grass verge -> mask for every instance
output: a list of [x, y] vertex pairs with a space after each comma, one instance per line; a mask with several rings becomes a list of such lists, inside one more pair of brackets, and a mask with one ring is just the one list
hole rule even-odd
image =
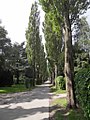
[[64, 90], [58, 89], [58, 90], [54, 87], [56, 86], [52, 86], [51, 88], [51, 92], [55, 94], [61, 94], [66, 93], [66, 90]]
[[59, 98], [54, 100], [53, 100], [51, 104], [54, 106], [57, 105], [59, 107], [66, 107], [67, 103], [66, 98]]
[[[50, 110], [50, 116], [51, 116], [50, 120], [86, 120], [86, 118], [85, 118], [82, 110], [80, 109], [66, 109], [67, 103], [66, 98], [55, 98], [57, 99], [52, 99], [50, 103], [50, 107], [51, 105]], [[56, 90], [55, 87], [51, 87], [51, 92], [55, 94], [55, 95], [58, 94], [66, 93], [66, 91], [64, 90]]]
[[20, 84], [18, 85], [13, 85], [10, 87], [0, 87], [0, 94], [5, 93], [9, 93], [22, 92], [26, 91], [31, 90], [31, 88], [29, 89], [26, 88], [25, 85]]
[[60, 99], [56, 99], [51, 102], [51, 106], [54, 106], [53, 109], [54, 107], [53, 111], [54, 109], [54, 114], [52, 115], [51, 120], [86, 120], [86, 118], [85, 118], [82, 110], [80, 109], [66, 109], [67, 103], [66, 98], [58, 98]]

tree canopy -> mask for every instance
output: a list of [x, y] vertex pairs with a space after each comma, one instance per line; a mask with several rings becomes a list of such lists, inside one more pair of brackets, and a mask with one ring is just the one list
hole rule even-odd
[[42, 44], [42, 38], [40, 34], [40, 28], [39, 30], [40, 24], [40, 13], [38, 9], [38, 5], [36, 1], [33, 5], [32, 3], [31, 11], [29, 19], [28, 28], [26, 31], [26, 36], [27, 42], [26, 49], [28, 60], [31, 66], [33, 66], [34, 76], [33, 81], [33, 85], [35, 85], [35, 79], [39, 79], [37, 80], [39, 84], [42, 82], [42, 77], [44, 80], [43, 76], [44, 77], [46, 72], [45, 71], [47, 67], [46, 65], [46, 61], [45, 57], [44, 48]]
[[65, 49], [65, 63], [64, 72], [66, 80], [67, 95], [68, 107], [74, 107], [76, 106], [75, 97], [73, 81], [74, 79], [74, 68], [73, 59], [72, 38], [72, 30], [71, 26], [75, 23], [81, 14], [85, 13], [88, 8], [89, 8], [90, 2], [89, 0], [52, 0], [54, 1], [48, 0], [39, 0], [41, 5], [42, 5], [43, 10], [47, 13], [49, 14], [49, 18], [52, 22], [53, 28], [57, 27], [56, 26], [56, 22], [63, 30], [64, 39]]

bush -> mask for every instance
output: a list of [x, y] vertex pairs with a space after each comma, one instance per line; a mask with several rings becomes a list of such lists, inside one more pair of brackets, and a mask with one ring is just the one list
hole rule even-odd
[[3, 70], [1, 71], [0, 72], [0, 87], [2, 87], [11, 86], [13, 83], [13, 76], [11, 71], [7, 70]]
[[60, 89], [65, 90], [65, 80], [63, 76], [59, 76], [55, 79], [55, 83], [56, 89]]
[[90, 68], [84, 68], [80, 70], [76, 73], [75, 78], [75, 88], [76, 98], [78, 102], [78, 103], [83, 110], [84, 112], [85, 117], [87, 117], [87, 120], [90, 120]]

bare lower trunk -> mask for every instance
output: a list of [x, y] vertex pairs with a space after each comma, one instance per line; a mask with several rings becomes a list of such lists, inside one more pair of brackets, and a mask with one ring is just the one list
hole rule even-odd
[[35, 59], [34, 57], [34, 61], [33, 70], [33, 79], [32, 84], [34, 88], [35, 85], [35, 80], [36, 76], [35, 63]]
[[64, 71], [66, 80], [66, 84], [67, 96], [68, 107], [71, 108], [77, 107], [76, 106], [75, 98], [74, 89], [74, 83], [73, 85], [74, 77], [74, 70], [73, 61], [73, 57], [72, 53], [73, 55], [72, 50], [72, 38], [71, 27], [70, 23], [69, 14], [66, 14], [69, 12], [66, 12], [64, 16], [64, 33], [65, 47], [65, 64]]
[[51, 77], [52, 75], [52, 84], [55, 85], [55, 80], [54, 73], [53, 71]]
[[16, 75], [17, 79], [16, 84], [19, 84], [19, 72], [20, 71], [16, 70]]
[[55, 64], [55, 78], [57, 78], [57, 73], [58, 71], [57, 64]]

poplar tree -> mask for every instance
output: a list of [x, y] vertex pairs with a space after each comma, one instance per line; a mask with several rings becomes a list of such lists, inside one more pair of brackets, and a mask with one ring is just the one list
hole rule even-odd
[[36, 74], [35, 76], [36, 64], [37, 54], [37, 50], [36, 50], [38, 46], [37, 45], [37, 41], [40, 39], [39, 34], [39, 29], [40, 21], [38, 7], [37, 3], [36, 1], [33, 5], [32, 3], [31, 11], [29, 19], [28, 28], [26, 32], [26, 36], [27, 42], [26, 50], [29, 63], [33, 66], [34, 77], [33, 78], [33, 86], [35, 86], [35, 80]]
[[[27, 45], [26, 46], [27, 57], [30, 65], [32, 66], [34, 75], [33, 76], [33, 86], [35, 86], [35, 79], [37, 84], [41, 84], [46, 72], [44, 71], [46, 69], [45, 65], [46, 66], [45, 62], [46, 58], [45, 60], [45, 55], [44, 50], [42, 44], [42, 37], [41, 37], [39, 28], [40, 26], [40, 13], [38, 9], [38, 5], [36, 1], [33, 5], [32, 3], [31, 11], [29, 19], [28, 28], [26, 32]], [[45, 66], [45, 69], [44, 68]]]
[[[47, 58], [49, 63], [51, 67], [49, 67], [51, 74], [52, 83], [54, 83], [54, 79], [57, 77], [58, 73], [59, 67], [58, 67], [60, 63], [60, 54], [62, 50], [62, 33], [61, 35], [62, 31], [61, 28], [59, 26], [55, 26], [56, 28], [55, 27], [53, 31], [53, 26], [50, 18], [51, 18], [47, 12], [45, 16], [44, 29], [44, 34], [46, 42], [45, 47], [46, 45]], [[59, 33], [58, 31], [54, 31], [56, 30], [59, 29]]]
[[71, 108], [76, 106], [75, 98], [74, 87], [74, 70], [73, 59], [72, 42], [72, 31], [71, 27], [74, 22], [75, 24], [75, 22], [79, 16], [81, 14], [85, 13], [85, 12], [89, 7], [90, 1], [88, 0], [39, 0], [42, 6], [43, 10], [47, 13], [51, 11], [52, 11], [53, 24], [55, 24], [55, 22], [58, 22], [61, 27], [62, 25], [64, 37], [65, 49], [65, 63], [64, 72], [66, 80], [67, 97], [67, 99], [68, 107]]

